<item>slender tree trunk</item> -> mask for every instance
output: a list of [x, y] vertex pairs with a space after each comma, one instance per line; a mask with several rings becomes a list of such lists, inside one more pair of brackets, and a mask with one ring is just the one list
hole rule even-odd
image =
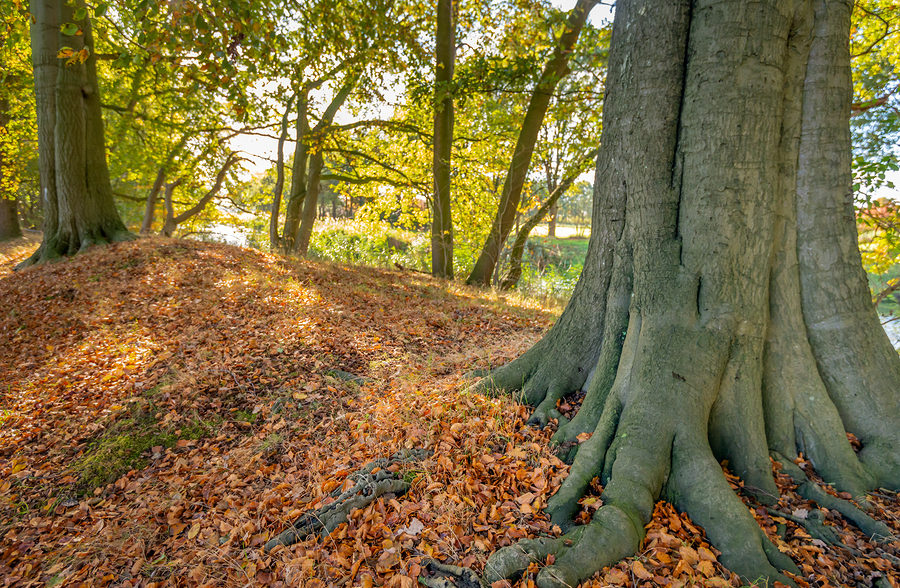
[[164, 225], [161, 234], [168, 236], [172, 235], [176, 227], [174, 222], [175, 216], [173, 197], [175, 189], [184, 182], [183, 178], [179, 178], [173, 182], [165, 184], [164, 199], [164, 204], [165, 214]]
[[451, 86], [455, 67], [455, 9], [453, 0], [438, 0], [436, 42], [434, 137], [433, 152], [433, 178], [434, 188], [432, 225], [431, 229], [432, 275], [436, 277], [452, 278], [454, 274], [453, 265], [453, 232], [451, 202], [451, 164], [454, 117], [454, 106]]
[[21, 237], [22, 233], [19, 223], [17, 209], [17, 203], [15, 199], [10, 199], [0, 196], [0, 241], [3, 241]]
[[153, 185], [149, 191], [146, 204], [140, 232], [143, 236], [151, 232], [155, 217], [155, 212], [159, 194], [161, 191], [165, 182], [166, 172], [165, 167], [160, 167]]
[[550, 209], [548, 213], [548, 237], [552, 239], [552, 238], [556, 238], [556, 233], [558, 210], [558, 201], [556, 201]]
[[5, 95], [0, 97], [0, 241], [8, 240], [22, 236], [17, 211], [17, 204], [14, 191], [17, 187], [17, 181], [13, 176], [11, 163], [4, 150], [4, 143], [8, 141], [8, 128], [10, 123], [9, 102]]
[[[114, 205], [106, 160], [103, 126], [93, 42], [89, 20], [74, 22], [74, 9], [85, 6], [81, 0], [72, 5], [60, 0], [40, 0], [33, 3], [32, 47], [38, 115], [41, 189], [45, 210], [44, 236], [41, 246], [23, 265], [29, 265], [59, 256], [77, 253], [92, 245], [133, 238], [122, 222]], [[81, 35], [63, 36], [59, 25], [64, 22], [73, 22], [81, 28]], [[75, 52], [73, 59], [59, 59], [57, 54], [64, 45]], [[80, 58], [82, 49], [86, 50], [87, 59]]]
[[285, 223], [281, 239], [282, 248], [286, 254], [294, 251], [303, 203], [306, 194], [307, 180], [306, 182], [309, 151], [307, 143], [310, 130], [308, 120], [308, 90], [301, 88], [297, 98], [296, 144], [294, 154], [291, 186], [286, 211]]
[[[515, 287], [521, 277], [522, 267], [522, 258], [528, 238], [532, 230], [543, 221], [546, 215], [556, 207], [559, 199], [570, 187], [582, 172], [583, 167], [577, 166], [575, 170], [562, 180], [550, 193], [547, 199], [539, 208], [522, 226], [517, 233], [510, 254], [509, 269], [500, 284], [500, 290], [508, 290]], [[585, 159], [592, 160], [596, 157], [597, 149], [590, 152]]]
[[563, 31], [558, 41], [553, 55], [544, 69], [534, 90], [523, 120], [502, 191], [499, 207], [486, 241], [471, 273], [466, 280], [466, 284], [488, 286], [501, 251], [515, 220], [522, 191], [540, 129], [554, 91], [559, 81], [569, 72], [568, 60], [590, 11], [596, 5], [598, 0], [579, 0], [569, 14]]
[[[574, 447], [569, 475], [546, 507], [553, 521], [569, 531], [560, 537], [524, 542], [494, 553], [486, 565], [488, 583], [518, 574], [533, 560], [555, 559], [536, 576], [539, 588], [572, 586], [638, 549], [656, 500], [664, 497], [689, 514], [722, 553], [721, 561], [746, 580], [793, 583], [780, 572], [800, 573], [797, 565], [772, 545], [722, 473], [721, 460], [743, 480], [743, 489], [765, 503], [777, 500], [770, 455], [796, 476], [802, 495], [842, 514], [870, 535], [891, 533], [853, 504], [823, 493], [792, 462], [801, 452], [824, 479], [864, 503], [866, 489], [900, 487], [900, 359], [880, 330], [861, 267], [850, 200], [849, 51], [850, 3], [845, 0], [744, 1], [740, 0], [620, 0], [616, 9], [605, 103], [603, 139], [597, 163], [592, 233], [585, 268], [572, 299], [556, 325], [531, 351], [485, 378], [483, 386], [522, 391], [540, 423], [558, 415], [554, 408], [559, 397], [583, 386], [587, 394], [575, 418], [558, 429], [554, 440], [565, 444], [588, 432], [591, 438]], [[579, 499], [597, 475], [603, 485], [602, 505], [587, 526], [572, 526]], [[852, 432], [864, 445], [857, 455], [845, 433]]]
[[277, 151], [276, 174], [276, 181], [273, 192], [273, 200], [270, 215], [269, 232], [270, 248], [274, 250], [280, 247], [280, 238], [278, 232], [278, 222], [280, 213], [282, 196], [284, 184], [284, 145], [286, 141], [288, 130], [288, 117], [293, 104], [293, 97], [291, 97], [286, 106], [281, 125], [281, 132], [279, 138]]
[[327, 108], [320, 121], [310, 133], [310, 141], [316, 141], [314, 151], [310, 158], [306, 193], [303, 204], [303, 214], [295, 245], [295, 251], [301, 256], [306, 256], [316, 216], [322, 171], [324, 166], [324, 146], [325, 134], [332, 123], [337, 112], [349, 96], [356, 84], [358, 78], [352, 77], [337, 93]]
[[156, 179], [149, 193], [146, 205], [140, 233], [145, 234], [151, 233], [155, 219], [156, 208], [159, 198], [159, 194], [165, 184], [165, 178], [175, 160], [181, 153], [191, 136], [189, 133], [183, 133], [179, 141], [168, 153], [165, 160], [161, 165], [158, 171]]

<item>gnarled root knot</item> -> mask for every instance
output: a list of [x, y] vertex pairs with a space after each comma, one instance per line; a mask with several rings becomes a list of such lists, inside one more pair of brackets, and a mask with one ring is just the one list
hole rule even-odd
[[429, 457], [430, 451], [417, 449], [415, 450], [402, 450], [389, 458], [375, 459], [347, 477], [354, 483], [351, 487], [343, 491], [339, 488], [329, 495], [335, 500], [317, 509], [305, 512], [289, 527], [265, 544], [264, 549], [267, 552], [278, 546], [289, 546], [314, 533], [320, 532], [322, 537], [326, 536], [347, 520], [353, 510], [364, 508], [379, 497], [388, 494], [401, 495], [409, 489], [410, 483], [400, 478], [388, 469], [392, 464], [417, 462]]

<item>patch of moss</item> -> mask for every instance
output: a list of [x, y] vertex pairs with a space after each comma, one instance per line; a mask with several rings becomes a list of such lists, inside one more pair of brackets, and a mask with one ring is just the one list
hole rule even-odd
[[77, 487], [83, 492], [112, 483], [130, 470], [138, 470], [146, 466], [148, 459], [146, 455], [154, 446], [173, 447], [179, 439], [199, 439], [216, 433], [218, 422], [204, 421], [197, 416], [188, 423], [178, 428], [171, 426], [162, 427], [155, 415], [155, 409], [152, 402], [134, 402], [127, 410], [127, 416], [121, 416], [110, 424], [102, 435], [91, 443], [86, 451], [72, 465], [72, 473], [78, 480]]
[[254, 423], [257, 419], [259, 415], [243, 410], [238, 410], [234, 412], [234, 419], [238, 421], [249, 423]]

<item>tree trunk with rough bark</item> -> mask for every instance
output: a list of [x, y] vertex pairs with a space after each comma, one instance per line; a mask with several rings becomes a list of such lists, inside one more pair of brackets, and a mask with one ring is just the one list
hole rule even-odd
[[455, 57], [455, 9], [453, 0], [438, 0], [437, 10], [434, 133], [433, 156], [433, 175], [434, 191], [431, 233], [432, 276], [453, 279], [453, 232], [451, 202], [451, 163], [454, 117], [454, 107], [451, 86], [454, 73]]
[[465, 282], [471, 285], [489, 286], [504, 244], [515, 222], [522, 191], [540, 129], [554, 91], [560, 80], [569, 73], [568, 60], [590, 11], [599, 0], [579, 0], [569, 14], [552, 56], [544, 69], [534, 90], [523, 120], [502, 191], [499, 207], [486, 241], [472, 271]]
[[[637, 550], [656, 500], [665, 498], [702, 525], [725, 565], [749, 581], [790, 582], [782, 571], [798, 572], [793, 562], [772, 546], [724, 477], [720, 462], [724, 460], [762, 502], [778, 497], [769, 455], [788, 463], [801, 452], [826, 481], [864, 502], [867, 489], [900, 487], [900, 359], [878, 324], [860, 263], [851, 197], [849, 1], [623, 0], [617, 3], [607, 83], [603, 137], [596, 172], [592, 233], [584, 271], [568, 306], [552, 330], [527, 353], [484, 379], [482, 386], [521, 391], [541, 423], [555, 417], [558, 398], [583, 387], [587, 394], [576, 416], [557, 430], [555, 441], [571, 442], [581, 433], [593, 434], [576, 448], [570, 474], [546, 507], [553, 521], [568, 531], [562, 537], [522, 543], [496, 552], [486, 565], [488, 583], [518, 573], [535, 557], [556, 556], [537, 576], [540, 588], [571, 586]], [[603, 483], [603, 505], [586, 526], [572, 526], [580, 497], [596, 475]], [[840, 500], [845, 517], [862, 520], [859, 508]], [[852, 432], [864, 446], [857, 454], [845, 433]]]
[[[89, 19], [74, 21], [74, 10], [85, 5], [80, 0], [72, 4], [58, 0], [40, 0], [32, 3], [31, 10], [34, 17], [31, 28], [33, 60], [38, 117], [39, 163], [45, 218], [42, 244], [36, 252], [20, 265], [26, 266], [64, 255], [74, 254], [96, 244], [113, 242], [133, 238], [122, 222], [114, 204], [107, 166], [102, 118], [93, 42]], [[61, 33], [60, 24], [73, 22], [80, 27], [80, 34], [68, 36]], [[61, 58], [57, 55], [65, 46], [73, 50], [73, 58]]]

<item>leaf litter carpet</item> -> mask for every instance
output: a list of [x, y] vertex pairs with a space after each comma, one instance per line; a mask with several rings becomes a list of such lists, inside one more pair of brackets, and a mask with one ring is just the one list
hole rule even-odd
[[[526, 537], [557, 532], [540, 511], [568, 471], [547, 445], [552, 431], [527, 428], [528, 409], [511, 400], [466, 392], [470, 370], [500, 365], [530, 347], [552, 323], [556, 314], [533, 304], [434, 280], [422, 274], [300, 261], [229, 246], [165, 239], [146, 239], [92, 250], [73, 259], [12, 273], [11, 266], [31, 250], [14, 243], [0, 253], [0, 586], [415, 586], [427, 558], [482, 571], [490, 552]], [[746, 499], [763, 528], [803, 569], [798, 585], [898, 587], [898, 542], [875, 545], [833, 512], [824, 513], [846, 549], [812, 539], [797, 522], [816, 506], [797, 497], [786, 475], [778, 475], [784, 494], [777, 510], [792, 514], [789, 521]], [[703, 531], [665, 502], [659, 502], [640, 554], [596, 574], [585, 586], [741, 586], [740, 580], [717, 562], [718, 552], [705, 541]], [[397, 473], [412, 484], [407, 494], [381, 496], [324, 538], [314, 536], [267, 554], [261, 547], [303, 513], [327, 503], [333, 490], [351, 485], [350, 475], [364, 464], [406, 449], [429, 449], [432, 456]], [[893, 492], [873, 495], [874, 515], [900, 534], [900, 502]], [[601, 506], [599, 484], [582, 501], [582, 521]], [[533, 587], [540, 561], [513, 585]], [[361, 384], [329, 375], [339, 369], [368, 378]]]

